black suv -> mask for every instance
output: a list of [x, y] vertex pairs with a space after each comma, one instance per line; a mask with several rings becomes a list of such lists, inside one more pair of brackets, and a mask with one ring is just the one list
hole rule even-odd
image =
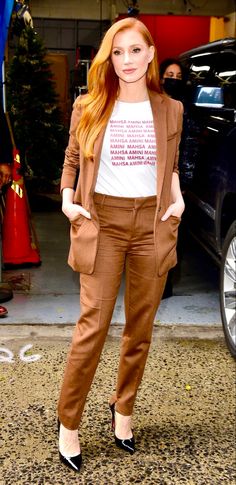
[[186, 68], [187, 76], [187, 94], [182, 146], [182, 159], [180, 159], [180, 173], [184, 190], [186, 206], [185, 216], [190, 230], [193, 235], [220, 266], [220, 304], [223, 328], [228, 347], [232, 355], [236, 357], [236, 38], [227, 38], [222, 40], [209, 43], [181, 54], [180, 60]]

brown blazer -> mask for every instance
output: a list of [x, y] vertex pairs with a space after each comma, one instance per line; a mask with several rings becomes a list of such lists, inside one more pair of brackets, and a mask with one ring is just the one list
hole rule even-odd
[[[157, 153], [157, 206], [154, 227], [154, 236], [156, 252], [157, 270], [160, 277], [177, 263], [176, 248], [178, 229], [180, 218], [171, 216], [164, 222], [160, 220], [171, 202], [171, 190], [172, 172], [178, 172], [179, 145], [182, 128], [183, 107], [181, 102], [172, 99], [154, 92], [149, 92], [156, 135]], [[76, 220], [71, 221], [71, 243], [68, 260], [68, 264], [76, 271], [88, 274], [93, 273], [97, 251], [99, 235], [99, 222], [94, 203], [93, 197], [99, 166], [100, 157], [105, 129], [102, 130], [95, 143], [94, 150], [94, 159], [85, 159], [76, 139], [76, 130], [81, 114], [77, 99], [74, 104], [71, 120], [69, 143], [66, 150], [61, 182], [61, 190], [67, 187], [74, 188], [77, 174], [79, 168], [79, 177], [75, 191], [74, 202], [81, 205], [91, 213], [91, 221], [80, 214]]]

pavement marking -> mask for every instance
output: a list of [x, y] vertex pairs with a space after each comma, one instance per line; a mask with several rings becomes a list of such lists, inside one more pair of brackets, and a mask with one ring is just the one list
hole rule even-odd
[[[39, 354], [33, 354], [29, 353], [30, 349], [34, 346], [32, 344], [28, 344], [21, 348], [19, 352], [19, 356], [20, 360], [24, 362], [29, 363], [37, 361], [41, 359], [41, 355]], [[11, 363], [15, 362], [13, 353], [11, 350], [4, 347], [0, 347], [0, 362], [6, 362]], [[1, 355], [1, 354], [5, 354], [6, 355]]]
[[[8, 349], [1, 347], [0, 348], [0, 362], [7, 362], [9, 363], [14, 362], [14, 356], [13, 352], [12, 352]], [[1, 355], [1, 353], [5, 353], [7, 355], [3, 356]]]

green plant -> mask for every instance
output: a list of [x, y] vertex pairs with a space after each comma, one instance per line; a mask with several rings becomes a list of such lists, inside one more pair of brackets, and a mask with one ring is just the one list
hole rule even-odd
[[57, 104], [57, 99], [49, 63], [45, 60], [46, 50], [40, 37], [31, 27], [25, 27], [20, 34], [14, 53], [9, 63], [7, 71], [7, 102], [11, 120], [15, 142], [17, 147], [20, 151], [22, 166], [25, 174], [47, 180], [54, 180], [60, 177], [61, 169], [64, 157], [64, 151], [66, 143], [66, 130], [61, 121], [61, 114]]

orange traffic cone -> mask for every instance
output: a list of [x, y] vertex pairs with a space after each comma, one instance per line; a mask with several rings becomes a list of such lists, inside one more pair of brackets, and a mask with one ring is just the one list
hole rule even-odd
[[27, 196], [24, 184], [23, 176], [20, 173], [20, 160], [19, 151], [14, 148], [13, 153], [14, 159], [12, 176], [13, 180], [12, 184], [8, 187], [6, 195], [5, 210], [2, 231], [2, 245], [3, 261], [5, 265], [10, 266], [40, 265], [41, 264], [39, 252], [36, 241], [32, 241], [30, 221], [30, 216]]

